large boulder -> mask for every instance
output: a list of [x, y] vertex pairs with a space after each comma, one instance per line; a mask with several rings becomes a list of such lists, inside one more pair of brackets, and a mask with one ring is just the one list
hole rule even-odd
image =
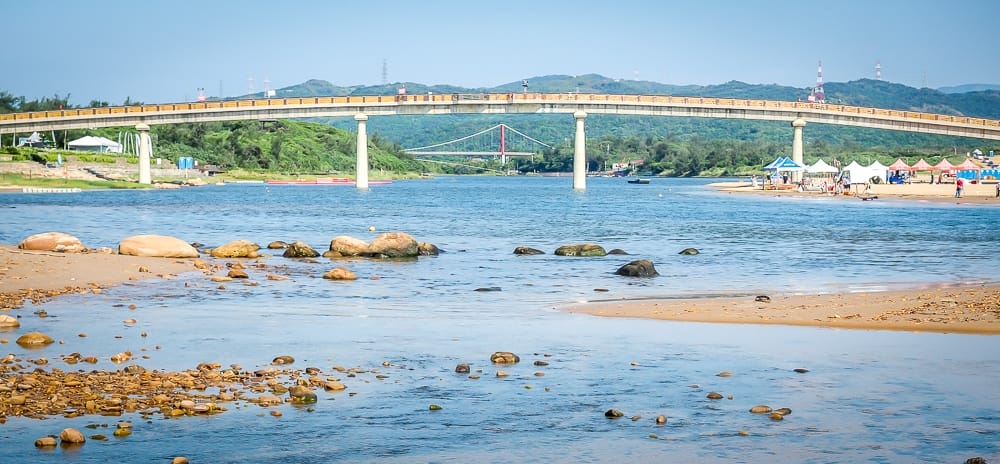
[[85, 251], [86, 248], [77, 237], [65, 233], [57, 232], [47, 232], [33, 235], [24, 239], [18, 246], [19, 249], [39, 251], [47, 251], [75, 253]]
[[215, 248], [211, 250], [210, 254], [214, 257], [221, 258], [255, 258], [259, 257], [257, 252], [261, 247], [255, 243], [247, 240], [236, 240]]
[[118, 253], [124, 255], [151, 257], [184, 258], [196, 258], [200, 256], [198, 250], [189, 244], [175, 237], [156, 235], [138, 235], [124, 238], [119, 244]]
[[392, 258], [401, 258], [416, 257], [419, 253], [419, 246], [417, 241], [409, 234], [402, 232], [389, 232], [378, 235], [369, 245], [368, 250], [368, 254], [375, 257]]
[[329, 250], [324, 256], [331, 257], [338, 257], [342, 256], [349, 257], [367, 255], [369, 247], [368, 243], [358, 238], [347, 236], [337, 236], [332, 239], [330, 243]]
[[289, 258], [309, 258], [318, 257], [321, 255], [306, 243], [300, 241], [296, 241], [288, 245], [283, 254], [284, 257]]
[[644, 260], [635, 260], [619, 268], [615, 273], [619, 275], [633, 277], [653, 277], [659, 275], [651, 261], [643, 259]]
[[586, 244], [574, 244], [561, 246], [555, 250], [554, 255], [562, 256], [600, 257], [608, 255], [604, 248], [596, 244], [588, 243]]

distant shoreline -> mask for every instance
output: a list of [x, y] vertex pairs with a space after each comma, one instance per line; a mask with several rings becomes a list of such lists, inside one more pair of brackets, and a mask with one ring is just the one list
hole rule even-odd
[[[879, 200], [902, 200], [943, 204], [1000, 206], [1000, 198], [996, 198], [996, 182], [974, 184], [966, 182], [962, 198], [955, 198], [955, 185], [946, 183], [942, 184], [919, 183], [907, 184], [871, 184], [867, 196]], [[762, 190], [760, 186], [754, 187], [750, 182], [742, 181], [710, 183], [706, 186], [727, 193], [741, 193], [779, 197], [788, 196], [841, 199], [855, 201], [865, 194], [858, 195], [853, 187], [849, 194], [836, 195], [819, 191], [807, 191], [801, 192], [796, 189], [772, 190]], [[862, 186], [859, 191], [865, 191]]]

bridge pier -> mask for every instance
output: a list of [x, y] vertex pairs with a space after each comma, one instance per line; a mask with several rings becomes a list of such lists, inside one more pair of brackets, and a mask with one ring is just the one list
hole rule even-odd
[[367, 115], [361, 113], [357, 113], [354, 118], [357, 123], [357, 147], [356, 170], [356, 189], [369, 189], [368, 174], [368, 153], [366, 127], [366, 123], [368, 119]]
[[573, 113], [576, 122], [576, 126], [573, 165], [573, 190], [586, 190], [586, 158], [585, 137], [584, 120], [587, 116], [586, 112], [579, 110]]
[[135, 127], [139, 134], [139, 184], [151, 184], [151, 139], [149, 134], [150, 126], [144, 123], [138, 123]]
[[[803, 128], [806, 124], [805, 120], [799, 118], [792, 121], [793, 132], [792, 151], [792, 160], [799, 165], [804, 167], [803, 158], [803, 143], [802, 138]], [[801, 180], [803, 176], [803, 172], [793, 172], [791, 177], [793, 181], [797, 182]]]

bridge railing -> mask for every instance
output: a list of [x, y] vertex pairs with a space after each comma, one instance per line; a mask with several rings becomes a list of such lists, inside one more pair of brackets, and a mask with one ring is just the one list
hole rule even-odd
[[196, 102], [56, 110], [0, 114], [0, 121], [23, 121], [130, 114], [145, 114], [223, 110], [234, 110], [274, 107], [281, 108], [304, 106], [350, 105], [366, 104], [399, 105], [433, 103], [452, 104], [545, 103], [550, 102], [567, 103], [571, 102], [590, 103], [598, 102], [671, 106], [707, 106], [788, 110], [808, 110], [839, 114], [863, 115], [881, 118], [940, 122], [988, 128], [1000, 128], [1000, 120], [919, 112], [810, 102], [742, 99], [711, 97], [685, 97], [681, 96], [544, 93], [511, 93], [502, 94], [483, 93], [479, 94], [436, 94], [357, 96], [301, 97]]

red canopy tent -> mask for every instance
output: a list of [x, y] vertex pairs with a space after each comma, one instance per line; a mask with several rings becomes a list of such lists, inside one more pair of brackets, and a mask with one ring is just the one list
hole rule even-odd
[[980, 166], [977, 165], [967, 158], [964, 162], [956, 166], [954, 166], [954, 170], [960, 171], [965, 170], [979, 170]]
[[906, 171], [910, 170], [910, 166], [904, 162], [901, 158], [899, 158], [889, 166], [888, 165], [888, 170], [895, 171]]
[[909, 170], [914, 171], [933, 171], [938, 169], [936, 168], [925, 161], [924, 159], [920, 159], [919, 161], [909, 168]]
[[942, 158], [942, 160], [933, 167], [941, 171], [950, 171], [954, 169], [954, 165], [951, 164], [946, 158]]

